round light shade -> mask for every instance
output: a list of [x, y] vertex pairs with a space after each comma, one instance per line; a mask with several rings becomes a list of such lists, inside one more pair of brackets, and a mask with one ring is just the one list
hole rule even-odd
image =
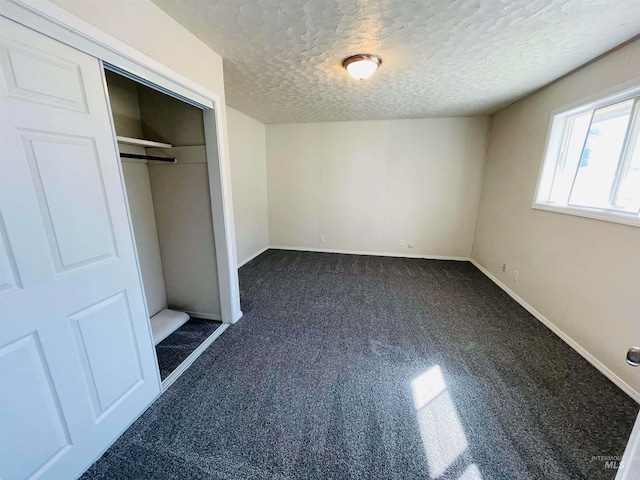
[[343, 66], [354, 79], [361, 80], [367, 79], [375, 73], [378, 67], [382, 62], [380, 58], [374, 55], [366, 54], [359, 54], [346, 58], [343, 62]]

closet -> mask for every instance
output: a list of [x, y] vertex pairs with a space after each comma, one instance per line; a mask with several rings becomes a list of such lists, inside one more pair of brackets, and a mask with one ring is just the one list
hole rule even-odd
[[115, 126], [136, 246], [161, 377], [163, 381], [220, 327], [220, 308], [212, 213], [211, 209], [202, 110], [106, 69], [107, 87]]
[[[77, 479], [224, 330], [241, 317], [235, 254], [229, 166], [224, 135], [224, 98], [47, 2], [0, 0], [0, 322], [0, 478]], [[149, 317], [167, 308], [190, 315], [190, 319], [157, 345], [157, 356]], [[153, 161], [128, 155], [168, 157], [174, 161]]]

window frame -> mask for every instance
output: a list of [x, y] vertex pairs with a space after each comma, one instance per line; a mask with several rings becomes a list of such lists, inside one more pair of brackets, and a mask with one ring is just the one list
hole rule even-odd
[[[569, 205], [567, 200], [567, 205], [557, 205], [544, 200], [550, 197], [554, 178], [564, 160], [563, 150], [568, 140], [566, 133], [566, 127], [569, 120], [576, 115], [640, 97], [640, 78], [637, 78], [551, 111], [544, 154], [541, 162], [532, 205], [532, 209], [571, 215], [605, 221], [640, 227], [640, 213], [627, 213], [611, 209]], [[629, 133], [634, 131], [636, 135], [640, 130], [640, 98], [635, 103], [632, 115], [638, 113], [638, 117], [630, 119], [630, 123], [616, 170], [616, 174], [612, 188], [612, 194], [617, 195], [624, 173], [625, 166], [630, 162]]]

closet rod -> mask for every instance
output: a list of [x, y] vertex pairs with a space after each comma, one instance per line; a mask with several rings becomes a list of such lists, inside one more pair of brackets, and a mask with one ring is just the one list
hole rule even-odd
[[147, 155], [143, 155], [124, 153], [120, 153], [120, 158], [127, 158], [144, 160], [161, 161], [167, 162], [176, 163], [176, 159], [174, 158], [154, 156]]

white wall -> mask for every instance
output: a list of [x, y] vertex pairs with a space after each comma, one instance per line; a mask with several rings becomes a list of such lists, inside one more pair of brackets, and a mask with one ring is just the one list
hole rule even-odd
[[149, 164], [149, 170], [164, 276], [169, 308], [186, 311], [198, 318], [220, 319], [219, 286], [218, 282], [212, 217], [207, 170], [203, 148], [200, 156], [201, 160], [194, 158], [193, 163], [185, 161], [186, 155], [182, 155], [181, 148], [173, 149], [178, 160], [178, 164]]
[[136, 82], [109, 71], [105, 71], [108, 88], [108, 92], [112, 115], [117, 135], [134, 138], [143, 138], [143, 130]]
[[[430, 256], [467, 257], [471, 254], [489, 124], [488, 116], [426, 119], [266, 125], [267, 166], [270, 244], [276, 246]], [[414, 244], [414, 248], [399, 245], [401, 240]]]
[[[551, 114], [553, 110], [640, 76], [640, 40], [612, 53], [596, 62], [498, 113], [493, 118], [473, 258], [542, 315], [573, 342], [581, 347], [606, 369], [635, 390], [635, 400], [640, 400], [640, 369], [629, 367], [625, 362], [625, 354], [629, 346], [640, 344], [640, 228], [574, 216], [531, 209]], [[513, 270], [519, 271], [519, 281], [513, 281]], [[507, 273], [502, 273], [502, 263], [507, 263]]]
[[157, 6], [150, 0], [49, 0], [53, 3], [172, 69], [220, 95], [224, 102], [224, 87], [222, 58], [216, 53]]
[[[152, 193], [148, 167], [146, 163], [131, 161], [123, 161], [122, 165], [131, 219], [134, 229], [135, 240], [144, 286], [144, 291], [150, 316], [154, 315], [167, 307], [167, 297], [154, 210]], [[142, 152], [130, 152], [133, 153], [146, 154], [142, 148]]]
[[174, 146], [204, 146], [205, 142], [204, 123], [202, 110], [158, 91], [142, 85], [138, 85], [139, 106], [144, 137], [146, 139], [169, 143]]
[[233, 196], [235, 230], [238, 266], [242, 264], [269, 245], [267, 185], [265, 141], [265, 126], [260, 122], [234, 109], [227, 107], [227, 117], [229, 133], [229, 151], [231, 167], [231, 177]]

